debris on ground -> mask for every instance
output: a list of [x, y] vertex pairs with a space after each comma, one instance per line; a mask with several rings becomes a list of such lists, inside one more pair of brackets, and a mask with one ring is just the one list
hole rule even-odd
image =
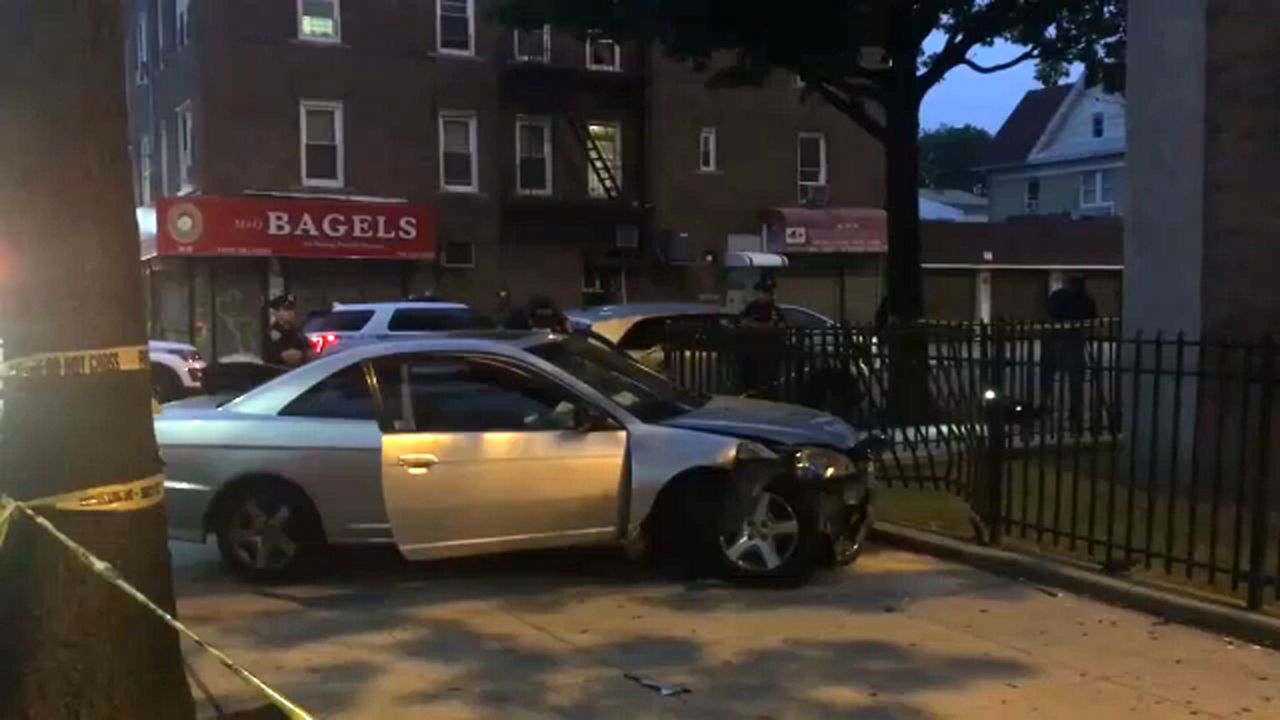
[[672, 685], [665, 685], [656, 681], [630, 673], [624, 673], [624, 678], [636, 683], [643, 687], [656, 692], [663, 697], [672, 697], [692, 693], [692, 690], [684, 686]]

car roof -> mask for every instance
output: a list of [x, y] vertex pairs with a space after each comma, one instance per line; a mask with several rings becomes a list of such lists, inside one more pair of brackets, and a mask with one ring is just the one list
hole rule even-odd
[[578, 310], [571, 310], [566, 313], [572, 320], [589, 325], [592, 330], [613, 343], [620, 342], [633, 326], [642, 321], [657, 318], [667, 318], [694, 315], [728, 315], [724, 308], [716, 305], [700, 303], [637, 303], [631, 304], [602, 306]]
[[386, 308], [410, 308], [433, 309], [450, 309], [465, 310], [470, 308], [466, 305], [460, 303], [432, 300], [413, 300], [407, 301], [372, 302], [366, 303], [333, 303], [331, 310], [376, 310]]
[[723, 308], [716, 305], [701, 303], [633, 303], [629, 304], [609, 305], [569, 310], [565, 313], [573, 318], [591, 322], [629, 318], [641, 319], [647, 317], [654, 317], [699, 314], [717, 314], [725, 312]]
[[547, 331], [499, 331], [463, 331], [439, 333], [428, 337], [414, 336], [354, 346], [332, 354], [323, 356], [251, 390], [225, 406], [227, 409], [252, 414], [268, 414], [277, 412], [288, 400], [338, 371], [362, 361], [388, 355], [427, 352], [490, 353], [515, 357], [523, 351], [563, 338]]

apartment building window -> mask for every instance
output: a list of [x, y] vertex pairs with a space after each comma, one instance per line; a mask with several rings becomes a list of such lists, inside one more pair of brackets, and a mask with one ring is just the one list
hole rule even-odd
[[594, 70], [621, 71], [621, 49], [615, 41], [598, 35], [588, 36], [586, 43], [586, 63], [588, 68]]
[[1085, 208], [1099, 208], [1112, 206], [1114, 202], [1114, 170], [1098, 170], [1096, 171], [1087, 171], [1081, 175], [1081, 192], [1080, 205]]
[[[601, 159], [608, 168], [616, 186], [620, 190], [622, 183], [621, 127], [617, 124], [605, 123], [591, 123], [588, 127], [589, 135], [599, 150]], [[592, 198], [608, 198], [610, 193], [594, 167], [588, 166], [588, 193]]]
[[446, 241], [443, 245], [441, 263], [444, 267], [455, 268], [475, 268], [475, 244], [470, 241]]
[[478, 186], [477, 118], [473, 112], [446, 111], [439, 114], [439, 127], [441, 154], [441, 185], [446, 191], [463, 192], [477, 192]]
[[715, 172], [718, 168], [718, 133], [716, 128], [711, 127], [701, 129], [699, 141], [699, 169], [704, 172]]
[[1092, 136], [1096, 139], [1104, 137], [1105, 131], [1105, 115], [1101, 112], [1095, 112], [1092, 116]]
[[140, 138], [138, 163], [139, 169], [139, 190], [137, 199], [140, 206], [149, 206], [152, 202], [152, 143], [149, 135], [145, 135]]
[[298, 38], [309, 41], [338, 43], [341, 39], [341, 0], [297, 0], [298, 26]]
[[516, 123], [517, 161], [517, 189], [520, 194], [541, 195], [549, 195], [552, 191], [552, 137], [550, 120], [541, 118], [519, 118]]
[[174, 44], [177, 48], [181, 48], [187, 45], [191, 42], [192, 36], [190, 17], [190, 0], [176, 0]]
[[338, 102], [304, 100], [300, 104], [300, 116], [302, 145], [301, 162], [301, 174], [304, 185], [324, 187], [341, 187], [344, 183], [344, 146], [343, 105]]
[[190, 103], [186, 103], [178, 108], [177, 113], [179, 168], [179, 193], [189, 193], [194, 187], [193, 182], [194, 136], [192, 109]]
[[798, 135], [798, 181], [801, 186], [826, 186], [828, 181], [827, 154], [825, 134], [810, 132], [803, 132]]
[[135, 80], [138, 85], [146, 83], [147, 79], [149, 58], [147, 13], [144, 11], [139, 14], [135, 42], [136, 57], [135, 68]]
[[474, 38], [475, 33], [474, 16], [474, 0], [438, 0], [437, 6], [438, 50], [443, 53], [471, 55], [475, 53]]
[[541, 29], [527, 30], [516, 30], [514, 34], [515, 56], [518, 61], [550, 62], [550, 25], [544, 25]]

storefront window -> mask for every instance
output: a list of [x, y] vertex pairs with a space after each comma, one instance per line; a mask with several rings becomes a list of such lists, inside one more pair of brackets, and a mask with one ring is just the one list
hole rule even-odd
[[266, 315], [265, 278], [263, 264], [253, 261], [216, 260], [213, 270], [213, 356], [220, 359], [243, 354], [260, 355]]
[[192, 338], [191, 342], [204, 357], [214, 357], [213, 338], [212, 328], [213, 324], [211, 276], [209, 261], [197, 261], [192, 268], [191, 276], [192, 288]]
[[168, 259], [153, 263], [151, 270], [151, 280], [153, 311], [150, 332], [152, 339], [182, 342], [191, 342], [191, 315], [190, 292], [188, 281], [188, 264], [181, 260]]

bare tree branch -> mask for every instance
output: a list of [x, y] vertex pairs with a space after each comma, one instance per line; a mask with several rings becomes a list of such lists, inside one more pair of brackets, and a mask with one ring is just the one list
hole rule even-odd
[[988, 66], [981, 65], [967, 58], [962, 60], [961, 64], [981, 74], [992, 74], [1009, 69], [1029, 60], [1038, 58], [1038, 53], [1036, 49], [1032, 48], [1009, 61]]
[[951, 70], [958, 66], [966, 63], [969, 52], [984, 41], [999, 36], [1008, 25], [1012, 24], [1018, 0], [992, 0], [979, 11], [967, 16], [960, 27], [955, 28], [942, 49], [935, 55], [932, 64], [918, 77], [917, 92], [920, 99]]

